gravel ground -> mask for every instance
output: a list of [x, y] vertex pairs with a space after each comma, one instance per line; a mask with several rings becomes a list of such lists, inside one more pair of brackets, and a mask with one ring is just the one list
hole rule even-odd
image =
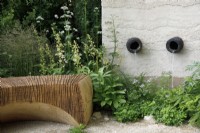
[[[134, 123], [122, 123], [116, 122], [113, 118], [106, 116], [108, 115], [104, 115], [100, 117], [102, 118], [98, 118], [92, 117], [92, 118], [88, 125], [86, 129], [87, 133], [200, 133], [200, 129], [187, 125], [185, 125], [178, 127], [173, 127], [167, 126], [160, 124], [156, 124], [154, 120], [150, 119], [141, 120], [141, 121]], [[2, 124], [0, 128], [0, 133], [67, 133], [72, 126], [67, 125], [58, 123], [51, 122], [33, 121], [26, 121], [22, 122], [10, 123]]]

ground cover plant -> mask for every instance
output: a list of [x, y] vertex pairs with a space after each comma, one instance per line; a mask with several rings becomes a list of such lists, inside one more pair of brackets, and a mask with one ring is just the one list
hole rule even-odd
[[[173, 89], [169, 88], [157, 88], [156, 92], [155, 90], [156, 86], [152, 86], [151, 86], [152, 82], [148, 83], [148, 82], [137, 80], [132, 83], [132, 90], [127, 93], [127, 103], [123, 106], [117, 109], [114, 114], [116, 115], [117, 120], [124, 122], [131, 121], [135, 121], [140, 119], [147, 115], [153, 115], [157, 122], [160, 122], [172, 126], [178, 126], [184, 123], [188, 123], [194, 126], [198, 126], [199, 128], [200, 122], [199, 124], [200, 118], [199, 114], [200, 112], [199, 108], [200, 104], [200, 83], [199, 74], [200, 62], [195, 62], [194, 64], [188, 67], [188, 70], [193, 70], [192, 76], [186, 78], [184, 85]], [[150, 84], [151, 88], [144, 84]], [[151, 87], [154, 87], [154, 91], [150, 91], [153, 89]]]

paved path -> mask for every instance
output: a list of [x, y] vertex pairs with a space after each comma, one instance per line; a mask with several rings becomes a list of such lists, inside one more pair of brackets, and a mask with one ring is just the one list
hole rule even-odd
[[[147, 121], [143, 120], [139, 122], [133, 123], [121, 123], [117, 122], [111, 118], [107, 119], [106, 119], [102, 117], [102, 118], [96, 120], [92, 119], [86, 129], [87, 133], [200, 133], [200, 129], [199, 129], [186, 125], [178, 127], [171, 127], [160, 124], [156, 124], [155, 122]], [[63, 124], [55, 123], [51, 122], [31, 121], [33, 122], [28, 121], [26, 122], [21, 122], [2, 124], [1, 126], [0, 133], [67, 133], [71, 127], [71, 126]]]

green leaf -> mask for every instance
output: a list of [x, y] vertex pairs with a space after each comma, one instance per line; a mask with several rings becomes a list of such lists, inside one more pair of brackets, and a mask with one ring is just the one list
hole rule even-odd
[[105, 106], [106, 105], [106, 101], [102, 101], [101, 103], [101, 107]]
[[119, 102], [122, 103], [126, 103], [126, 100], [124, 99], [120, 99]]
[[126, 93], [125, 90], [120, 90], [116, 92], [120, 94], [125, 94]]
[[116, 101], [114, 101], [114, 107], [117, 109], [119, 107], [119, 103]]

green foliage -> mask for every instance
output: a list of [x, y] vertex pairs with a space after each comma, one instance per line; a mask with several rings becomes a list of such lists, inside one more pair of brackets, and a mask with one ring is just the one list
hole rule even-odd
[[141, 117], [142, 119], [142, 115], [140, 107], [140, 103], [133, 104], [129, 104], [127, 103], [123, 105], [119, 107], [118, 107], [114, 113], [117, 120], [118, 121], [122, 122], [126, 122], [129, 121], [134, 122], [140, 119]]
[[1, 34], [7, 32], [7, 30], [12, 29], [14, 23], [13, 18], [14, 20], [14, 10], [9, 8], [10, 9], [5, 10], [4, 9], [0, 15], [0, 32]]
[[[39, 54], [38, 47], [35, 35], [33, 33], [35, 28], [31, 27], [24, 29], [22, 29], [19, 23], [15, 23], [14, 28], [9, 30], [6, 34], [4, 34], [0, 35], [0, 48], [1, 46], [0, 53], [0, 61], [1, 59], [0, 67], [3, 72], [1, 76], [5, 77], [10, 76], [16, 76], [35, 75], [39, 73], [39, 71], [37, 66], [39, 63]], [[41, 37], [44, 43], [45, 39], [45, 38], [41, 36], [40, 39]]]
[[99, 31], [101, 31], [101, 1], [97, 0], [74, 0], [73, 4], [74, 6], [73, 10], [75, 19], [75, 27], [79, 30], [83, 40], [86, 38], [87, 34], [90, 34], [91, 36], [94, 40], [95, 44], [97, 44], [97, 48], [99, 46], [101, 39], [101, 34], [99, 34]]
[[[149, 107], [151, 110], [151, 112], [150, 112], [158, 122], [161, 122], [167, 125], [173, 125], [177, 126], [182, 124], [188, 117], [188, 112], [186, 108], [186, 104], [188, 104], [188, 99], [185, 99], [186, 95], [183, 90], [184, 89], [176, 88], [177, 89], [169, 90], [160, 90], [154, 99], [149, 105]], [[184, 106], [183, 104], [184, 102]]]
[[197, 110], [199, 111], [194, 114], [193, 115], [190, 119], [189, 122], [191, 125], [195, 126], [200, 128], [200, 110]]
[[126, 102], [125, 98], [125, 94], [126, 92], [124, 88], [123, 88], [121, 83], [120, 82], [119, 77], [111, 73], [111, 71], [105, 71], [105, 69], [103, 66], [102, 69], [101, 67], [97, 73], [92, 73], [90, 74], [92, 79], [95, 93], [94, 94], [94, 102], [97, 103], [103, 107], [105, 106], [110, 107], [113, 109], [116, 109], [124, 103]]
[[54, 53], [47, 43], [46, 42], [45, 46], [43, 40], [41, 40], [42, 38], [38, 35], [37, 31], [33, 31], [35, 32], [35, 36], [37, 40], [37, 43], [39, 51], [40, 60], [39, 67], [39, 71], [41, 75], [57, 74], [62, 74], [62, 69], [57, 66], [59, 65], [55, 62]]
[[152, 99], [153, 95], [154, 96], [157, 89], [156, 85], [150, 80], [152, 79], [147, 80], [146, 78], [145, 80], [144, 74], [141, 74], [140, 76], [133, 79], [131, 80], [133, 80], [130, 87], [128, 88], [127, 89], [127, 97], [128, 101], [133, 102], [141, 101], [144, 100], [148, 100]]
[[[55, 16], [61, 17], [63, 13], [63, 10], [59, 7], [64, 6], [68, 6], [69, 10], [73, 12], [70, 22], [72, 26], [77, 28], [79, 32], [73, 37], [77, 36], [80, 37], [84, 40], [86, 39], [87, 33], [91, 35], [94, 41], [97, 46], [98, 47], [101, 42], [101, 34], [98, 34], [101, 29], [101, 1], [97, 0], [61, 0], [57, 1], [53, 0], [44, 0], [46, 1], [38, 0], [3, 0], [1, 6], [2, 4], [2, 10], [0, 7], [0, 17], [2, 21], [0, 21], [0, 28], [4, 29], [6, 24], [8, 27], [12, 26], [13, 21], [16, 20], [20, 20], [20, 23], [25, 27], [32, 25], [36, 26], [38, 31], [44, 31], [48, 30], [49, 32], [48, 37], [52, 40], [51, 35], [52, 33], [51, 28], [51, 24], [54, 23], [61, 24], [62, 26], [62, 21], [56, 17]], [[37, 23], [39, 22], [35, 19], [39, 16], [40, 16], [44, 19], [41, 23]]]
[[188, 66], [187, 69], [187, 70], [192, 71], [193, 71], [192, 78], [195, 79], [200, 79], [200, 62], [194, 62], [193, 64]]
[[[6, 0], [2, 2], [0, 12], [0, 62], [0, 77], [13, 76], [38, 75], [57, 74], [82, 73], [89, 74], [92, 79], [94, 91], [94, 104], [105, 109], [112, 109], [118, 121], [124, 122], [129, 121], [136, 121], [146, 115], [153, 115], [156, 120], [167, 125], [179, 125], [188, 120], [191, 125], [200, 126], [200, 62], [196, 62], [192, 65], [188, 67], [188, 70], [193, 71], [193, 75], [187, 78], [183, 86], [173, 89], [168, 89], [171, 81], [171, 75], [163, 72], [163, 76], [157, 81], [146, 80], [143, 75], [133, 78], [118, 72], [119, 70], [115, 64], [119, 55], [117, 52], [118, 43], [117, 34], [117, 25], [114, 21], [114, 18], [110, 21], [108, 30], [111, 32], [111, 36], [109, 36], [114, 47], [113, 51], [110, 55], [110, 60], [103, 58], [104, 48], [99, 45], [101, 41], [101, 26], [100, 15], [101, 11], [100, 6], [101, 1], [97, 0], [62, 0], [58, 1], [48, 0], [43, 1], [39, 0], [34, 1], [32, 0]], [[70, 129], [70, 132], [75, 133], [83, 132], [84, 126], [80, 125], [81, 127]], [[47, 42], [45, 35], [49, 38], [51, 44]], [[37, 30], [32, 26], [34, 24]], [[157, 85], [155, 83], [159, 81]]]
[[158, 78], [157, 81], [158, 79], [157, 83], [157, 87], [163, 89], [167, 89], [171, 87], [171, 85], [172, 77], [171, 72], [162, 72], [162, 73], [161, 77]]
[[69, 133], [86, 133], [86, 131], [84, 131], [85, 127], [85, 126], [81, 124], [77, 127], [71, 128], [69, 131]]
[[184, 86], [185, 92], [187, 94], [182, 105], [183, 109], [185, 107], [187, 111], [190, 118], [189, 123], [192, 125], [200, 127], [200, 62], [194, 62], [193, 65], [188, 66], [187, 70], [193, 71], [192, 76], [186, 79]]
[[159, 122], [161, 122], [167, 125], [173, 125], [178, 126], [182, 124], [187, 117], [186, 112], [183, 111], [179, 109], [175, 108], [173, 108], [173, 107], [169, 105], [170, 106], [163, 107], [158, 113], [157, 111], [155, 115], [154, 113], [155, 119]]
[[117, 53], [118, 41], [117, 37], [118, 39], [117, 34], [118, 36], [117, 26], [114, 20], [114, 18], [112, 15], [111, 19], [112, 20], [105, 23], [108, 25], [108, 28], [109, 26], [108, 30], [110, 33], [111, 34], [107, 36], [109, 37], [111, 44], [112, 42], [114, 46], [113, 47], [113, 52], [110, 53], [109, 52], [111, 65], [112, 67], [116, 65], [114, 65], [115, 61], [115, 58], [116, 60], [119, 56], [118, 51]]
[[155, 85], [156, 82], [149, 82], [145, 80], [144, 75], [129, 81], [127, 80], [131, 78], [124, 77], [125, 81], [122, 81], [127, 90], [127, 103], [120, 107], [116, 109], [114, 113], [118, 121], [126, 122], [127, 121], [135, 121], [147, 115], [153, 115], [157, 122], [163, 123], [167, 125], [178, 126], [188, 120], [190, 124], [195, 126], [199, 126], [200, 120], [200, 93], [199, 88], [200, 90], [199, 81], [199, 63], [196, 63], [188, 68], [194, 71], [191, 77], [187, 78], [184, 85], [173, 89], [168, 89], [168, 82], [164, 79], [166, 78], [170, 80], [170, 76], [165, 75], [158, 80], [162, 82], [163, 87], [159, 84]]
[[132, 121], [136, 121], [141, 118], [145, 116], [145, 115], [149, 115], [151, 111], [151, 109], [149, 106], [150, 102], [153, 98], [157, 89], [154, 83], [153, 83], [150, 78], [149, 80], [145, 79], [143, 74], [138, 77], [134, 78], [132, 78], [126, 75], [122, 74], [120, 74], [124, 76], [122, 77], [121, 77], [120, 81], [123, 85], [123, 87], [127, 89], [126, 95], [127, 103], [122, 105], [123, 106], [118, 107], [114, 113], [117, 120], [123, 122]]
[[154, 98], [153, 100], [148, 106], [151, 110], [150, 114], [154, 115], [155, 119], [160, 122], [162, 122], [168, 125], [179, 125], [188, 119], [189, 119], [189, 123], [192, 125], [197, 126], [199, 125], [200, 115], [199, 117], [200, 107], [200, 94], [199, 87], [200, 89], [199, 82], [199, 63], [195, 62], [194, 65], [193, 65], [188, 68], [193, 68], [189, 70], [194, 70], [192, 76], [186, 79], [184, 86], [177, 88], [170, 90], [172, 89], [164, 89], [160, 90]]

